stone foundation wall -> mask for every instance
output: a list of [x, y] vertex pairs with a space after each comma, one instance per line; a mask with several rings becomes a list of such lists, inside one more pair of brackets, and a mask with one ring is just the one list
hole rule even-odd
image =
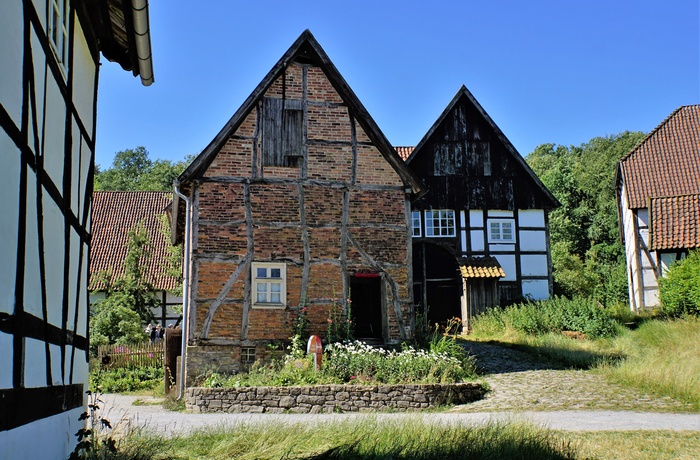
[[412, 410], [423, 409], [448, 404], [462, 404], [475, 401], [482, 398], [485, 391], [480, 383], [460, 383], [456, 384], [393, 385], [370, 386], [358, 385], [329, 385], [282, 387], [206, 388], [188, 388], [186, 396], [187, 409], [196, 412], [226, 412], [237, 413], [244, 412], [267, 413], [329, 413], [337, 411], [351, 412], [364, 411], [378, 411], [390, 409]]

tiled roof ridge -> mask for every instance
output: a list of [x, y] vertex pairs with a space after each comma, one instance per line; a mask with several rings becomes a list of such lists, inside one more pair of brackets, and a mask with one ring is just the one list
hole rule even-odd
[[625, 161], [630, 157], [639, 151], [640, 147], [643, 145], [661, 129], [672, 119], [680, 112], [684, 110], [689, 108], [696, 107], [700, 110], [700, 104], [689, 104], [687, 105], [682, 105], [677, 108], [670, 114], [660, 123], [645, 136], [642, 140], [637, 143], [629, 153], [620, 158], [619, 162], [621, 163]]

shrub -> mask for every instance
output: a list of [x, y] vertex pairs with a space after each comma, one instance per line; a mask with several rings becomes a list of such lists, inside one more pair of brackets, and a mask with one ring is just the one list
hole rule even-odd
[[164, 371], [163, 367], [136, 367], [134, 368], [117, 368], [106, 370], [97, 369], [90, 373], [90, 388], [93, 392], [97, 391], [107, 393], [115, 393], [128, 392], [153, 389], [164, 382]]
[[502, 310], [494, 309], [479, 317], [473, 322], [473, 327], [476, 331], [481, 327], [496, 331], [504, 330], [508, 327], [527, 334], [540, 335], [551, 332], [572, 331], [581, 332], [590, 338], [611, 337], [617, 334], [617, 323], [610, 312], [600, 306], [592, 298], [581, 298], [567, 299], [563, 297], [556, 297], [552, 299], [534, 302], [528, 302], [510, 306]]
[[672, 317], [678, 317], [686, 315], [700, 316], [700, 250], [695, 250], [690, 252], [685, 259], [678, 261], [673, 264], [665, 275], [659, 282], [660, 296], [663, 312]]

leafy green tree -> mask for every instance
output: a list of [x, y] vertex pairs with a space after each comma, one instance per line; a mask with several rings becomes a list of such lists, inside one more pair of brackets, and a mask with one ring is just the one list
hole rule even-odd
[[111, 272], [99, 274], [107, 287], [105, 299], [94, 304], [91, 308], [91, 322], [90, 327], [92, 348], [99, 344], [127, 343], [144, 339], [142, 324], [153, 321], [152, 309], [160, 305], [152, 285], [145, 279], [144, 269], [147, 265], [147, 260], [151, 257], [150, 240], [143, 225], [138, 225], [128, 232], [128, 249], [124, 264], [125, 271], [123, 276], [113, 279]]
[[103, 171], [97, 168], [95, 176], [95, 190], [102, 191], [171, 191], [173, 186], [173, 180], [178, 177], [194, 157], [189, 156], [184, 160], [177, 162], [159, 159], [154, 161], [150, 160], [148, 151], [144, 147], [140, 146], [133, 149], [127, 149], [116, 153], [111, 167]]
[[606, 304], [618, 301], [625, 301], [627, 296], [624, 250], [619, 238], [615, 183], [615, 169], [617, 161], [631, 150], [645, 135], [640, 132], [625, 132], [621, 134], [595, 138], [579, 146], [566, 147], [561, 145], [545, 144], [539, 146], [525, 159], [563, 206], [550, 213], [550, 231], [555, 289], [555, 293], [568, 296], [592, 296]]

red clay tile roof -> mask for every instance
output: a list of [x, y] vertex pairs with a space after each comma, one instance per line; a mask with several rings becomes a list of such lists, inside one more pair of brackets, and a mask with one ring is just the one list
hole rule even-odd
[[[165, 274], [165, 270], [170, 240], [168, 223], [163, 227], [161, 220], [172, 200], [172, 193], [162, 192], [93, 192], [92, 228], [92, 236], [90, 254], [90, 290], [103, 290], [105, 286], [96, 275], [100, 272], [111, 270], [114, 276], [122, 276], [124, 269], [123, 265], [127, 252], [127, 232], [142, 222], [151, 242], [151, 253], [145, 273], [147, 281], [151, 283], [156, 290], [172, 290], [178, 286], [176, 278]], [[168, 231], [167, 236], [162, 230]]]
[[683, 196], [651, 198], [650, 202], [651, 230], [651, 249], [656, 250], [685, 248], [700, 248], [700, 195], [686, 195]]
[[650, 197], [675, 196], [700, 193], [700, 105], [682, 106], [675, 111], [646, 137], [634, 150], [620, 160], [620, 170], [631, 209], [646, 208]]
[[413, 146], [396, 146], [394, 147], [399, 156], [400, 156], [405, 162], [412, 152], [413, 152], [414, 148]]
[[505, 273], [495, 257], [486, 256], [484, 257], [477, 257], [461, 258], [459, 261], [461, 274], [463, 278], [498, 278], [505, 277]]

